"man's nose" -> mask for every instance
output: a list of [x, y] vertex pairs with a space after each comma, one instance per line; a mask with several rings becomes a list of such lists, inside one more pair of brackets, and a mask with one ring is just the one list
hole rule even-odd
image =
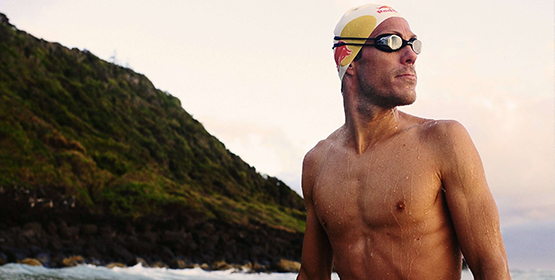
[[413, 51], [412, 46], [408, 45], [407, 45], [404, 47], [400, 50], [398, 50], [402, 52], [401, 60], [402, 59], [401, 63], [406, 64], [415, 64], [416, 60], [418, 56], [414, 50]]

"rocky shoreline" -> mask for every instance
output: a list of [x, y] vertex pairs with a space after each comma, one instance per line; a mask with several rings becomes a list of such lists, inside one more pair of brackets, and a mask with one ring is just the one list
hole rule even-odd
[[0, 261], [0, 265], [8, 263], [25, 263], [54, 268], [68, 267], [84, 263], [102, 266], [132, 266], [140, 263], [146, 267], [190, 268], [199, 267], [208, 270], [226, 270], [232, 268], [256, 272], [272, 271], [277, 272], [298, 272], [302, 246], [303, 234], [273, 227], [253, 221], [243, 224], [229, 223], [220, 219], [206, 220], [195, 218], [194, 214], [183, 209], [174, 209], [173, 214], [162, 217], [154, 217], [133, 219], [112, 217], [93, 214], [73, 203], [70, 197], [67, 202], [57, 201], [55, 205], [65, 205], [64, 207], [52, 208], [48, 203], [38, 204], [29, 204], [28, 199], [15, 199], [14, 195], [0, 192]]
[[302, 241], [301, 235], [259, 225], [256, 230], [238, 225], [217, 223], [213, 221], [197, 225], [194, 230], [188, 232], [181, 229], [169, 230], [137, 229], [130, 223], [125, 224], [126, 231], [121, 231], [110, 226], [99, 226], [92, 224], [67, 225], [63, 220], [57, 223], [51, 222], [45, 227], [37, 222], [30, 222], [21, 227], [12, 227], [6, 230], [0, 230], [0, 264], [13, 263], [23, 263], [31, 265], [40, 265], [51, 268], [69, 267], [84, 263], [110, 267], [117, 266], [124, 267], [139, 264], [145, 267], [162, 267], [180, 269], [199, 267], [206, 270], [222, 270], [233, 269], [256, 272], [274, 271], [279, 272], [296, 272], [300, 268], [296, 248]]

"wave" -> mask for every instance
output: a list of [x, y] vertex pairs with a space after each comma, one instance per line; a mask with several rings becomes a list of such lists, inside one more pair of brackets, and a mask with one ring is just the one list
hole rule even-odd
[[[215, 271], [205, 271], [200, 268], [186, 269], [179, 269], [157, 268], [144, 267], [139, 264], [133, 267], [121, 268], [117, 267], [109, 268], [91, 265], [82, 265], [74, 267], [54, 269], [37, 266], [32, 266], [11, 263], [0, 267], [0, 280], [127, 280], [131, 279], [136, 280], [233, 280], [296, 280], [296, 273], [248, 273], [239, 270]], [[555, 271], [551, 270], [511, 270], [512, 280], [536, 280], [555, 279]], [[466, 269], [462, 274], [462, 280], [473, 280], [472, 274]], [[338, 274], [332, 274], [332, 280], [339, 280]]]
[[133, 267], [123, 268], [116, 267], [112, 268], [100, 267], [92, 265], [82, 265], [68, 268], [52, 269], [39, 266], [32, 266], [11, 263], [0, 267], [0, 279], [3, 280], [67, 280], [126, 280], [130, 279], [143, 280], [212, 280], [216, 279], [235, 280], [243, 279], [247, 280], [251, 279], [278, 280], [293, 280], [297, 277], [295, 273], [247, 273], [233, 269], [225, 271], [205, 271], [200, 268], [184, 269], [150, 268], [144, 267], [139, 264]]

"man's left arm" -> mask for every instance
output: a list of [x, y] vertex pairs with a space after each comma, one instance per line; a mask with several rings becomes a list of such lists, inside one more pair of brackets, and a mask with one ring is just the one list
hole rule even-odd
[[456, 121], [445, 121], [438, 125], [441, 164], [440, 174], [445, 191], [448, 207], [462, 252], [475, 279], [510, 279], [507, 258], [500, 230], [499, 214], [494, 200], [486, 181], [484, 169], [478, 152], [465, 128]]

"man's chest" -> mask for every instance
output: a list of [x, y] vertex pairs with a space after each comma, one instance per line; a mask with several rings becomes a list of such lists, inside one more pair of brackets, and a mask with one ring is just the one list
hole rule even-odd
[[335, 232], [343, 232], [356, 227], [377, 228], [387, 228], [418, 223], [427, 219], [427, 215], [436, 214], [438, 204], [442, 199], [442, 185], [433, 159], [417, 150], [405, 149], [399, 149], [394, 151], [369, 154], [358, 157], [330, 157], [320, 170], [313, 190], [313, 199], [318, 217], [327, 230], [331, 229]]

